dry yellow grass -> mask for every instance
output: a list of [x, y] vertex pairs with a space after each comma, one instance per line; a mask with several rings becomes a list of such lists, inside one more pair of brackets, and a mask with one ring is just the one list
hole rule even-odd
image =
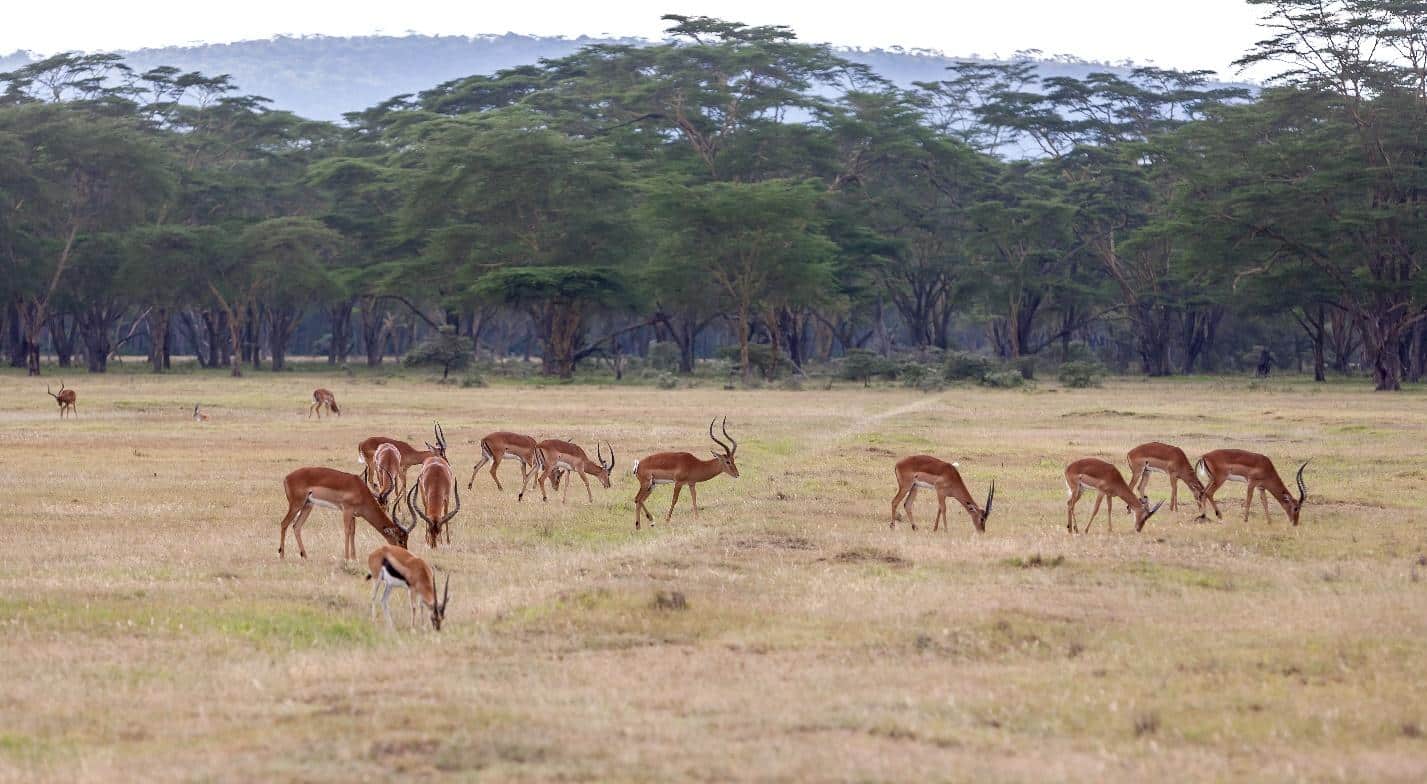
[[[118, 375], [67, 379], [79, 390], [79, 419], [61, 422], [41, 382], [0, 375], [0, 781], [351, 781], [391, 772], [483, 780], [1423, 780], [1427, 774], [1427, 584], [1422, 396], [1372, 394], [1361, 384], [1118, 381], [1098, 390], [952, 390], [935, 395], [899, 390], [739, 391], [596, 387], [455, 389], [407, 379], [255, 374], [247, 378]], [[423, 439], [437, 416], [445, 426], [464, 495], [451, 550], [412, 546], [452, 578], [452, 604], [441, 634], [370, 625], [364, 563], [341, 563], [340, 518], [318, 510], [307, 526], [308, 561], [276, 558], [282, 475], [303, 464], [357, 469], [355, 443], [371, 433]], [[1122, 465], [1127, 448], [1151, 438], [1179, 443], [1192, 455], [1223, 445], [1261, 449], [1285, 471], [1312, 455], [1303, 527], [1240, 518], [1241, 484], [1225, 489], [1227, 522], [1206, 525], [1164, 508], [1138, 536], [1121, 505], [1114, 533], [1066, 536], [1061, 468], [1071, 458], [1096, 454]], [[516, 504], [509, 466], [503, 495], [483, 476], [465, 492], [478, 437], [496, 427], [614, 443], [620, 462], [613, 490]], [[958, 460], [975, 494], [998, 479], [997, 509], [982, 537], [953, 506], [950, 533], [886, 529], [894, 456], [923, 451]], [[698, 522], [683, 501], [667, 527], [668, 487], [650, 500], [660, 525], [633, 531], [631, 458], [661, 448], [705, 450], [703, 430], [713, 413], [728, 413], [744, 478], [705, 484]], [[334, 388], [345, 416], [304, 420], [311, 388]], [[687, 610], [656, 608], [659, 591], [684, 593]], [[359, 522], [359, 553], [380, 540]], [[213, 420], [192, 422], [195, 399]], [[1149, 493], [1168, 497], [1162, 476]]]

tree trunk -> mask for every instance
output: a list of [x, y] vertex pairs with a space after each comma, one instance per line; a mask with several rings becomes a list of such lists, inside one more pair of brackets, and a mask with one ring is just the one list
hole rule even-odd
[[301, 308], [280, 307], [267, 309], [268, 323], [269, 351], [271, 358], [271, 370], [276, 373], [285, 369], [286, 351], [301, 318], [302, 312]]
[[353, 300], [349, 299], [331, 306], [329, 312], [331, 325], [328, 352], [328, 363], [332, 365], [346, 364], [351, 340], [351, 316], [353, 305]]
[[62, 368], [72, 368], [72, 359], [74, 354], [78, 333], [77, 318], [70, 319], [68, 323], [65, 315], [50, 317], [48, 327], [58, 366]]
[[152, 372], [160, 373], [165, 369], [164, 358], [167, 351], [169, 314], [167, 308], [155, 306], [149, 311], [148, 322], [150, 337], [150, 360]]

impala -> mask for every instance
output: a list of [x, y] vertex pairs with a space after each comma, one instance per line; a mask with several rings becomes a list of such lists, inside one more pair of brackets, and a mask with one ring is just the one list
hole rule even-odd
[[1131, 471], [1130, 485], [1138, 496], [1144, 496], [1151, 471], [1167, 474], [1171, 483], [1171, 511], [1177, 510], [1177, 487], [1180, 482], [1184, 483], [1192, 493], [1201, 510], [1201, 518], [1205, 507], [1204, 486], [1196, 475], [1195, 470], [1182, 450], [1174, 446], [1158, 442], [1150, 442], [1135, 447], [1127, 455]]
[[447, 446], [443, 428], [436, 422], [433, 427], [437, 444], [425, 443], [426, 450], [419, 450], [402, 440], [381, 436], [374, 436], [361, 441], [358, 446], [358, 462], [367, 467], [363, 473], [368, 474], [374, 461], [376, 450], [383, 444], [390, 444], [400, 452], [400, 485], [404, 490], [407, 486], [406, 473], [410, 467], [422, 464], [428, 458], [434, 456], [446, 458]]
[[64, 418], [66, 411], [73, 413], [77, 418], [77, 412], [75, 405], [77, 398], [77, 393], [72, 389], [66, 389], [63, 380], [61, 383], [61, 390], [57, 393], [52, 392], [47, 384], [47, 394], [54, 398], [59, 407], [61, 418]]
[[487, 462], [491, 463], [490, 474], [498, 489], [504, 491], [496, 472], [504, 458], [515, 458], [521, 464], [522, 487], [517, 500], [522, 500], [530, 478], [538, 468], [537, 463], [538, 456], [537, 442], [529, 436], [505, 431], [499, 431], [488, 434], [480, 442], [481, 460], [474, 465], [468, 486], [470, 490], [478, 473]]
[[1248, 487], [1243, 520], [1248, 522], [1254, 491], [1259, 489], [1267, 522], [1270, 518], [1267, 494], [1271, 493], [1283, 508], [1294, 527], [1298, 525], [1302, 506], [1307, 496], [1303, 473], [1309, 461], [1303, 463], [1295, 474], [1300, 496], [1295, 500], [1281, 479], [1271, 459], [1261, 454], [1235, 449], [1222, 449], [1206, 453], [1197, 464], [1196, 471], [1206, 483], [1205, 496], [1218, 518], [1223, 519], [1213, 495], [1227, 481], [1244, 481]]
[[568, 477], [560, 478], [561, 473], [572, 472], [580, 477], [586, 486], [589, 502], [594, 501], [588, 475], [594, 475], [606, 489], [611, 488], [611, 474], [615, 464], [614, 451], [611, 444], [609, 460], [606, 464], [601, 445], [597, 442], [597, 461], [591, 460], [583, 449], [569, 441], [557, 439], [546, 439], [537, 445], [538, 454], [537, 461], [543, 469], [537, 480], [541, 490], [542, 500], [545, 500], [545, 481], [551, 480], [556, 490], [560, 489], [559, 485], [563, 480], [562, 504], [567, 496], [572, 479]]
[[[460, 510], [460, 500], [454, 473], [447, 461], [440, 457], [431, 457], [425, 461], [416, 481], [406, 496], [406, 503], [414, 519], [418, 517], [426, 523], [426, 535], [429, 546], [436, 550], [443, 529], [446, 534], [446, 542], [450, 543], [449, 523]], [[450, 509], [450, 500], [454, 494], [455, 507]], [[414, 503], [419, 495], [420, 505]]]
[[695, 518], [698, 516], [696, 485], [725, 473], [734, 478], [740, 477], [735, 461], [737, 442], [727, 433], [725, 416], [722, 428], [727, 445], [713, 434], [714, 419], [709, 425], [709, 437], [723, 449], [722, 453], [711, 451], [714, 459], [702, 460], [687, 452], [660, 452], [634, 462], [632, 472], [639, 481], [639, 489], [634, 499], [636, 529], [640, 528], [642, 511], [653, 526], [653, 517], [644, 503], [657, 484], [674, 484], [673, 497], [665, 523], [670, 521], [682, 488], [689, 487]]
[[402, 526], [399, 519], [387, 515], [385, 505], [393, 483], [388, 477], [388, 491], [379, 497], [373, 495], [363, 477], [324, 467], [308, 467], [289, 472], [284, 481], [284, 490], [289, 503], [288, 511], [281, 520], [279, 555], [285, 558], [285, 538], [291, 524], [301, 558], [307, 557], [301, 534], [301, 528], [314, 507], [337, 509], [343, 513], [344, 533], [344, 559], [355, 559], [355, 519], [362, 517], [391, 544], [405, 546], [415, 521], [409, 526]]
[[200, 404], [196, 403], [193, 412], [193, 418], [195, 422], [200, 422], [200, 423], [209, 421], [209, 415], [205, 414], [200, 411]]
[[388, 497], [395, 490], [397, 499], [401, 498], [405, 488], [400, 485], [405, 476], [401, 466], [401, 453], [392, 443], [383, 443], [377, 449], [373, 457], [372, 470], [364, 472], [374, 493], [381, 497]]
[[332, 414], [336, 414], [340, 417], [340, 410], [331, 391], [324, 388], [318, 388], [313, 391], [313, 403], [310, 407], [309, 414], [309, 419], [315, 413], [320, 420], [321, 412], [324, 407]]
[[434, 572], [428, 563], [401, 547], [384, 544], [369, 555], [367, 580], [376, 580], [371, 603], [371, 619], [375, 622], [378, 596], [390, 628], [396, 629], [387, 603], [393, 588], [400, 586], [407, 588], [412, 614], [412, 629], [416, 626], [418, 599], [429, 609], [433, 630], [440, 631], [449, 600], [449, 575], [447, 575], [439, 602], [435, 588]]
[[[1162, 506], [1163, 500], [1150, 507], [1148, 498], [1135, 495], [1114, 465], [1096, 458], [1085, 458], [1072, 463], [1065, 469], [1064, 476], [1068, 494], [1067, 509], [1067, 531], [1073, 533], [1078, 531], [1075, 521], [1075, 507], [1084, 490], [1089, 489], [1098, 492], [1092, 515], [1084, 530], [1087, 534], [1102, 503], [1113, 496], [1124, 501], [1136, 517], [1135, 531], [1141, 531], [1145, 523]], [[1111, 523], [1113, 502], [1107, 504], [1107, 527], [1113, 530]]]
[[946, 500], [948, 496], [957, 500], [966, 510], [976, 531], [983, 533], [993, 505], [995, 488], [994, 480], [990, 486], [984, 507], [978, 507], [959, 473], [956, 463], [948, 463], [937, 458], [925, 455], [917, 455], [902, 459], [895, 464], [894, 471], [898, 484], [898, 490], [892, 502], [892, 519], [890, 527], [895, 528], [898, 504], [903, 502], [907, 517], [912, 529], [916, 530], [912, 508], [918, 489], [934, 490], [937, 494], [938, 511], [934, 524], [934, 532], [944, 525], [949, 531], [949, 526], [946, 522]]

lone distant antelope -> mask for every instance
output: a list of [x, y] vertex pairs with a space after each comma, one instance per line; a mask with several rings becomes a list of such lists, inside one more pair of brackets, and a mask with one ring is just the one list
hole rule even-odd
[[324, 407], [332, 414], [340, 415], [340, 410], [338, 405], [332, 392], [324, 388], [318, 388], [313, 391], [313, 403], [310, 407], [309, 414], [309, 419], [315, 413], [320, 420], [321, 412]]
[[62, 420], [66, 411], [72, 412], [77, 418], [77, 412], [75, 405], [77, 398], [77, 393], [72, 389], [66, 389], [62, 380], [60, 393], [53, 393], [47, 384], [47, 393], [56, 400]]
[[991, 512], [995, 491], [995, 482], [991, 483], [984, 507], [978, 507], [958, 472], [956, 463], [948, 463], [937, 458], [925, 455], [916, 455], [904, 459], [895, 464], [894, 470], [898, 483], [898, 490], [892, 502], [892, 519], [890, 527], [895, 528], [898, 505], [905, 500], [904, 508], [911, 528], [916, 531], [912, 508], [918, 489], [934, 490], [937, 494], [938, 510], [934, 523], [934, 532], [943, 526], [950, 529], [946, 522], [946, 500], [948, 496], [957, 500], [966, 510], [976, 531], [983, 532]]
[[1266, 522], [1270, 522], [1267, 494], [1272, 493], [1289, 518], [1293, 526], [1298, 526], [1302, 507], [1307, 495], [1303, 474], [1309, 461], [1305, 461], [1295, 474], [1300, 496], [1294, 499], [1269, 458], [1261, 454], [1235, 449], [1222, 449], [1206, 453], [1197, 464], [1196, 471], [1206, 483], [1205, 497], [1213, 508], [1216, 516], [1223, 519], [1213, 495], [1226, 481], [1243, 481], [1248, 487], [1243, 520], [1248, 523], [1254, 491], [1259, 490], [1264, 509]]
[[203, 423], [209, 421], [210, 416], [200, 411], [200, 404], [196, 403], [193, 412], [193, 418], [195, 422]]

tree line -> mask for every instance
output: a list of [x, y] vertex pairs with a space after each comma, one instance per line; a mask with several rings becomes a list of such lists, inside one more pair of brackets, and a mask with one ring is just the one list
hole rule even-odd
[[322, 351], [335, 364], [358, 352], [372, 366], [427, 335], [465, 341], [497, 355], [538, 354], [542, 373], [568, 378], [582, 365], [668, 342], [685, 373], [702, 357], [724, 351], [745, 379], [865, 349], [886, 355], [963, 348], [1010, 358], [1093, 354], [1118, 369], [1157, 375], [1234, 369], [1266, 352], [1306, 355], [1316, 378], [1361, 371], [1386, 391], [1427, 374], [1427, 302], [1419, 269], [1427, 244], [1427, 2], [1395, 0], [1257, 0], [1267, 34], [1240, 62], [1272, 65], [1277, 76], [1258, 92], [1215, 85], [1209, 72], [1140, 67], [1128, 73], [1038, 79], [1031, 61], [957, 63], [941, 80], [901, 89], [825, 46], [800, 43], [790, 29], [671, 15], [664, 44], [594, 44], [568, 56], [442, 84], [347, 115], [343, 124], [306, 120], [244, 93], [228, 78], [159, 67], [137, 73], [115, 55], [63, 53], [0, 75], [0, 245], [3, 340], [10, 362], [38, 375], [42, 350], [100, 373], [116, 352], [142, 346], [158, 372], [178, 347], [209, 368], [284, 367], [290, 351]]

